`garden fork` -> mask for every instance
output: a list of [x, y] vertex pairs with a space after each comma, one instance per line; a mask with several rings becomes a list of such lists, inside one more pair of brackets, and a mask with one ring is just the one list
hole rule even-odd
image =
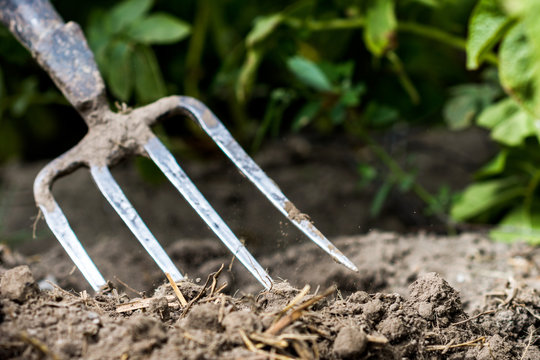
[[111, 175], [109, 168], [128, 155], [146, 156], [151, 158], [211, 229], [239, 260], [266, 289], [271, 287], [272, 279], [237, 238], [182, 170], [172, 155], [151, 131], [150, 126], [162, 118], [173, 115], [184, 115], [196, 122], [238, 168], [268, 199], [274, 206], [305, 234], [337, 261], [357, 272], [356, 266], [335, 247], [285, 196], [276, 185], [243, 150], [223, 125], [207, 107], [198, 100], [182, 96], [170, 96], [138, 109], [114, 113], [109, 108], [105, 93], [104, 83], [79, 25], [73, 22], [64, 23], [48, 0], [0, 0], [0, 20], [29, 51], [83, 118], [88, 126], [88, 133], [76, 146], [51, 162], [39, 172], [34, 184], [35, 200], [51, 230], [94, 290], [99, 290], [106, 282], [71, 228], [65, 216], [53, 197], [51, 187], [56, 179], [72, 172], [81, 167], [87, 167], [98, 188], [161, 269], [176, 281], [183, 279], [181, 274], [135, 210]]

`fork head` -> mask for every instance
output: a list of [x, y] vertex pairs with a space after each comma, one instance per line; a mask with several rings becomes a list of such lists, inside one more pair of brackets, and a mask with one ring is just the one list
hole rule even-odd
[[176, 114], [185, 114], [199, 124], [202, 128], [240, 170], [269, 200], [284, 215], [312, 240], [339, 262], [353, 270], [357, 270], [355, 266], [313, 226], [309, 218], [298, 211], [275, 184], [242, 149], [223, 125], [205, 105], [192, 98], [176, 96], [161, 99], [152, 104], [132, 111], [115, 113], [110, 110], [105, 95], [105, 85], [80, 27], [74, 22], [65, 23], [47, 0], [0, 0], [0, 20], [30, 52], [88, 124], [88, 133], [76, 146], [47, 165], [38, 175], [34, 184], [34, 193], [36, 201], [52, 231], [94, 289], [99, 289], [106, 282], [77, 238], [62, 211], [54, 199], [51, 190], [52, 184], [58, 177], [66, 175], [81, 167], [87, 167], [98, 188], [162, 270], [170, 275], [175, 280], [180, 280], [182, 276], [135, 210], [111, 175], [108, 168], [127, 156], [137, 155], [150, 157], [220, 239], [264, 287], [270, 288], [273, 282], [266, 272], [236, 237], [183, 171], [174, 158], [151, 131], [150, 126], [163, 117]]
[[185, 174], [174, 158], [151, 131], [150, 126], [158, 120], [171, 115], [184, 114], [197, 122], [238, 168], [271, 202], [280, 211], [302, 231], [335, 259], [355, 271], [355, 266], [316, 229], [307, 216], [299, 212], [274, 183], [243, 150], [213, 113], [201, 102], [189, 97], [171, 96], [141, 108], [126, 113], [113, 113], [105, 107], [101, 108], [102, 115], [98, 117], [92, 114], [93, 118], [101, 121], [93, 121], [88, 133], [75, 147], [46, 166], [37, 176], [34, 187], [36, 201], [51, 229], [93, 288], [98, 289], [105, 281], [80, 243], [51, 193], [52, 184], [58, 177], [66, 175], [82, 166], [89, 168], [91, 174], [99, 189], [163, 271], [172, 275], [173, 279], [180, 280], [182, 276], [138, 215], [110, 174], [108, 168], [125, 157], [136, 155], [150, 157], [197, 212], [206, 223], [263, 286], [269, 288], [273, 282], [266, 272], [236, 237]]

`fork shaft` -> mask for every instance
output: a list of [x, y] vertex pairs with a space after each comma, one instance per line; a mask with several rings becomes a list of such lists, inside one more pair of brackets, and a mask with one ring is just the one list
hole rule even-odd
[[169, 273], [175, 282], [183, 279], [182, 275], [140, 217], [110, 173], [107, 167], [103, 167], [91, 166], [90, 171], [93, 178], [102, 193], [139, 241], [164, 273]]
[[71, 228], [65, 216], [59, 206], [54, 202], [53, 207], [51, 211], [44, 206], [39, 206], [49, 227], [80, 271], [90, 284], [94, 291], [97, 291], [107, 283], [89, 256]]
[[88, 115], [97, 109], [107, 107], [104, 83], [82, 31], [78, 24], [71, 22], [65, 24], [48, 0], [0, 0], [0, 20], [25, 47], [29, 49], [32, 55], [53, 80], [66, 97], [89, 123]]
[[252, 274], [265, 288], [269, 289], [272, 285], [272, 279], [234, 234], [195, 186], [180, 167], [173, 156], [159, 140], [157, 137], [152, 137], [144, 147], [150, 157], [196, 211], [199, 215], [234, 255]]
[[160, 116], [172, 115], [180, 113], [185, 114], [197, 123], [211, 138], [234, 164], [267, 198], [271, 203], [301, 231], [326, 252], [336, 261], [354, 271], [358, 271], [357, 267], [316, 228], [306, 215], [301, 213], [277, 186], [242, 148], [216, 116], [201, 102], [193, 98], [181, 96], [172, 96], [160, 100], [146, 107], [146, 111], [153, 113], [153, 117], [147, 116], [149, 126]]

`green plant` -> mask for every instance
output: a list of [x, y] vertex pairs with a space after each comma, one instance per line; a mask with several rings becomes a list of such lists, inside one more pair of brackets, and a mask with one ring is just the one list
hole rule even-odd
[[[500, 223], [491, 233], [493, 238], [504, 241], [524, 240], [533, 243], [540, 244], [540, 203], [538, 199], [540, 179], [540, 159], [539, 154], [540, 129], [538, 121], [540, 117], [540, 23], [537, 16], [540, 10], [540, 2], [532, 0], [517, 1], [509, 0], [480, 0], [472, 13], [469, 24], [469, 36], [467, 40], [467, 67], [473, 70], [479, 68], [485, 60], [485, 55], [491, 52], [498, 45], [497, 52], [500, 83], [507, 96], [500, 98], [493, 104], [485, 108], [476, 118], [476, 124], [489, 130], [492, 138], [501, 145], [501, 150], [497, 156], [476, 174], [476, 181], [468, 187], [454, 203], [451, 214], [457, 221], [472, 220]], [[495, 98], [491, 96], [486, 101], [491, 102]]]
[[[245, 41], [246, 55], [236, 83], [236, 97], [241, 104], [249, 101], [255, 87], [261, 83], [259, 69], [276, 59], [281, 68], [288, 69], [293, 78], [286, 81], [287, 87], [279, 86], [270, 91], [270, 103], [256, 134], [254, 148], [258, 147], [268, 134], [277, 135], [284, 124], [283, 117], [291, 118], [284, 125], [294, 132], [308, 127], [320, 133], [333, 133], [340, 131], [362, 138], [388, 170], [388, 175], [379, 174], [370, 179], [363, 177], [367, 164], [360, 165], [361, 182], [383, 176], [376, 180], [382, 184], [372, 200], [371, 213], [375, 216], [379, 213], [390, 191], [395, 188], [402, 192], [411, 191], [426, 203], [426, 211], [437, 216], [442, 222], [451, 223], [447, 216], [449, 191], [443, 187], [438, 195], [431, 194], [422, 187], [413, 170], [404, 170], [375, 140], [374, 134], [388, 129], [398, 123], [413, 123], [411, 116], [429, 117], [417, 114], [433, 112], [432, 88], [419, 90], [409, 72], [412, 63], [422, 64], [433, 61], [429, 56], [419, 61], [404, 59], [400, 53], [401, 46], [407, 47], [411, 42], [407, 39], [399, 43], [398, 35], [420, 38], [429, 44], [433, 42], [464, 51], [467, 43], [464, 38], [431, 25], [406, 19], [408, 10], [426, 8], [444, 13], [446, 4], [427, 1], [398, 2], [391, 0], [382, 1], [338, 2], [327, 8], [315, 1], [298, 1], [281, 11], [257, 18]], [[497, 86], [489, 94], [481, 88], [477, 89], [477, 99], [468, 104], [463, 99], [476, 86], [455, 88], [456, 96], [455, 103], [464, 108], [478, 107], [477, 111], [488, 105], [499, 91]], [[361, 34], [365, 48], [359, 51], [358, 44], [350, 40], [357, 38], [357, 34]], [[493, 64], [498, 60], [487, 50], [483, 56]], [[423, 53], [428, 54], [430, 45], [421, 44]], [[461, 119], [461, 115], [449, 112], [448, 117]], [[374, 74], [366, 74], [365, 67], [370, 67]], [[347, 46], [356, 46], [353, 50]]]
[[161, 12], [148, 13], [153, 5], [154, 0], [126, 0], [114, 6], [109, 10], [94, 10], [91, 14], [87, 29], [89, 42], [94, 53], [99, 67], [108, 84], [110, 92], [119, 100], [125, 102], [129, 101], [134, 92], [139, 103], [147, 103], [166, 95], [167, 91], [157, 59], [151, 45], [170, 44], [175, 43], [185, 38], [190, 34], [191, 28], [187, 23], [170, 14]]

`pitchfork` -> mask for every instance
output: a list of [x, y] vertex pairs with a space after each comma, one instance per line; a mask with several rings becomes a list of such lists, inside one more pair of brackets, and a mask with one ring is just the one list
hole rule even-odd
[[34, 184], [35, 200], [51, 230], [94, 290], [100, 289], [106, 282], [71, 228], [65, 216], [53, 197], [51, 187], [56, 179], [72, 172], [81, 167], [87, 167], [98, 188], [161, 269], [176, 281], [182, 280], [183, 276], [176, 267], [140, 217], [111, 175], [109, 168], [128, 155], [149, 156], [218, 237], [265, 288], [271, 288], [272, 279], [228, 227], [180, 167], [172, 155], [152, 132], [150, 126], [164, 117], [181, 114], [193, 119], [209, 136], [243, 174], [263, 193], [274, 206], [306, 235], [334, 259], [352, 270], [357, 271], [356, 266], [335, 247], [285, 196], [278, 187], [243, 150], [213, 113], [199, 100], [182, 96], [171, 96], [134, 110], [115, 113], [110, 110], [105, 94], [104, 83], [79, 25], [73, 22], [64, 23], [48, 0], [0, 0], [0, 20], [29, 51], [83, 118], [88, 126], [88, 133], [77, 145], [50, 163], [39, 172]]

